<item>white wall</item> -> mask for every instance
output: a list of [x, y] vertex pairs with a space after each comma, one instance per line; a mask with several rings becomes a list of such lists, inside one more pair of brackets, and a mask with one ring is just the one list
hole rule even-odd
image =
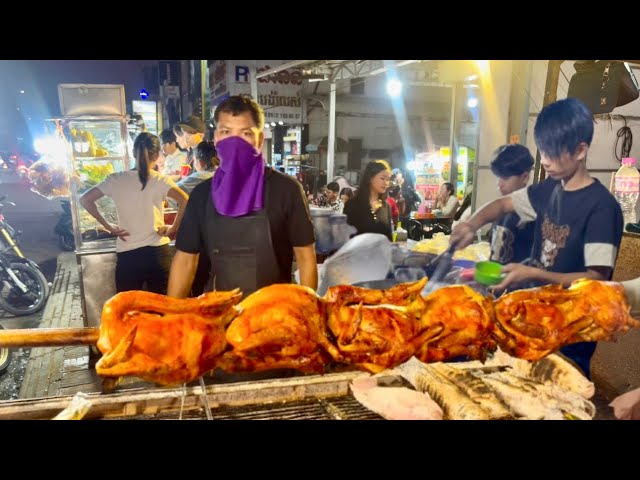
[[498, 147], [508, 142], [508, 128], [512, 74], [512, 60], [491, 60], [490, 65], [490, 74], [485, 82], [481, 82], [481, 89], [479, 107], [479, 136], [477, 156], [479, 169], [475, 189], [475, 205], [476, 209], [499, 196], [496, 186], [496, 180], [488, 167], [491, 160], [493, 151]]
[[[607, 170], [591, 172], [593, 176], [599, 179], [608, 188], [612, 172], [621, 166], [614, 153], [618, 131], [624, 124], [624, 119], [615, 117], [618, 115], [640, 117], [640, 98], [632, 102], [613, 110], [611, 119], [597, 116], [594, 132], [594, 136], [587, 159], [587, 167], [591, 170]], [[531, 88], [529, 125], [527, 139], [527, 146], [535, 157], [536, 151], [533, 130], [538, 113], [542, 106], [548, 61], [537, 60], [533, 62], [533, 68]], [[575, 72], [573, 66], [574, 60], [568, 60], [562, 63], [558, 87], [557, 99], [562, 99], [567, 97], [569, 81]], [[626, 123], [630, 128], [633, 135], [633, 142], [631, 150], [631, 156], [640, 160], [640, 118], [628, 118]], [[640, 71], [633, 69], [636, 78], [640, 78]], [[618, 145], [618, 155], [620, 155], [620, 145]], [[637, 209], [640, 215], [640, 204]]]
[[[392, 104], [385, 90], [386, 79], [384, 75], [374, 76], [365, 79], [365, 95], [351, 95], [349, 80], [337, 81], [336, 110], [336, 136], [348, 142], [349, 138], [362, 138], [364, 150], [395, 150], [401, 153], [403, 146]], [[403, 93], [405, 116], [408, 126], [411, 149], [424, 149], [428, 144], [448, 145], [449, 141], [451, 89], [447, 87], [419, 86], [406, 86]], [[329, 101], [328, 96], [329, 82], [320, 82], [316, 91], [314, 83], [305, 85], [305, 95], [319, 99], [323, 103], [312, 103], [313, 107], [309, 109], [307, 119], [310, 129], [309, 142], [315, 144], [328, 135], [328, 117]], [[347, 155], [338, 153], [335, 160], [335, 168], [347, 164]], [[404, 167], [404, 160], [400, 154], [392, 159], [392, 166]], [[326, 168], [326, 154], [321, 154], [320, 168]], [[365, 156], [362, 161], [363, 166], [371, 158]]]

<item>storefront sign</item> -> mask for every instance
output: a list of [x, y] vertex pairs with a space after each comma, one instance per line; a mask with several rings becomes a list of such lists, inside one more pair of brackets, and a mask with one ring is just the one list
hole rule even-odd
[[179, 65], [178, 61], [159, 61], [159, 84], [164, 85], [166, 80], [166, 85], [171, 86], [178, 86], [180, 83], [180, 72]]
[[219, 103], [230, 95], [229, 86], [227, 76], [227, 65], [228, 61], [224, 60], [214, 60], [209, 67], [209, 82], [211, 107], [215, 108]]
[[[287, 69], [257, 79], [257, 102], [265, 109], [266, 122], [276, 122], [281, 121], [287, 124], [301, 124], [306, 122], [306, 107], [302, 101], [302, 85], [303, 81], [301, 70]], [[251, 94], [251, 78], [253, 61], [239, 61], [233, 65], [233, 85], [232, 94]], [[260, 73], [270, 70], [287, 62], [282, 60], [256, 60], [255, 65], [255, 72]]]

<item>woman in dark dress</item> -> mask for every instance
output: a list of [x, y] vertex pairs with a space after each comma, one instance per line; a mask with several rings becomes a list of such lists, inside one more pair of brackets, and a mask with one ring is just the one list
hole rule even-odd
[[354, 198], [345, 205], [344, 212], [347, 216], [347, 222], [357, 228], [357, 234], [368, 233], [376, 233], [383, 234], [391, 240], [392, 236], [392, 220], [390, 207], [386, 200], [386, 194], [391, 175], [391, 170], [387, 162], [379, 160], [368, 163], [364, 171], [361, 182]]

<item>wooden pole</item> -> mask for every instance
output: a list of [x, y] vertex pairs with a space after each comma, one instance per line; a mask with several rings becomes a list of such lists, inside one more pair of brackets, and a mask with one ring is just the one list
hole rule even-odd
[[0, 330], [0, 347], [34, 347], [55, 346], [78, 345], [95, 345], [99, 337], [99, 328], [66, 328], [50, 329], [39, 328], [35, 329], [12, 329]]
[[[560, 73], [560, 68], [564, 60], [549, 60], [545, 86], [545, 90], [543, 102], [543, 107], [556, 101], [557, 97], [558, 84]], [[537, 149], [534, 167], [534, 183], [542, 182], [545, 178], [545, 172], [543, 168], [541, 168], [541, 155], [539, 149]]]

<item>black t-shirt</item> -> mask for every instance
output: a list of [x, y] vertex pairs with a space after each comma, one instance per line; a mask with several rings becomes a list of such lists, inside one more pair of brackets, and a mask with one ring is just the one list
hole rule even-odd
[[[293, 247], [307, 246], [315, 242], [314, 230], [305, 196], [301, 184], [295, 179], [266, 167], [265, 172], [265, 181], [268, 186], [265, 190], [270, 197], [266, 202], [266, 215], [269, 220], [273, 247], [276, 258], [281, 270], [282, 278], [290, 278], [293, 258]], [[207, 202], [211, 202], [211, 190], [212, 178], [201, 183], [195, 187], [189, 199], [176, 239], [176, 249], [193, 254], [209, 250], [205, 244], [205, 231]]]
[[347, 217], [347, 223], [353, 226], [357, 229], [357, 234], [370, 233], [375, 233], [384, 234], [390, 241], [392, 238], [392, 219], [390, 205], [385, 201], [382, 202], [382, 207], [376, 212], [375, 217], [371, 210], [369, 203], [360, 203], [356, 197], [345, 204], [343, 212]]
[[520, 217], [515, 213], [510, 213], [494, 223], [491, 232], [491, 260], [504, 264], [511, 263], [519, 263], [530, 257], [533, 245], [535, 226], [535, 222], [529, 222], [522, 224]]
[[539, 261], [541, 268], [558, 273], [569, 273], [586, 271], [587, 267], [608, 267], [613, 269], [622, 236], [623, 224], [621, 208], [611, 193], [596, 179], [589, 186], [573, 191], [565, 191], [560, 181], [549, 178], [543, 182], [515, 192], [511, 194], [516, 213], [525, 221], [535, 221], [534, 238], [532, 256]]

